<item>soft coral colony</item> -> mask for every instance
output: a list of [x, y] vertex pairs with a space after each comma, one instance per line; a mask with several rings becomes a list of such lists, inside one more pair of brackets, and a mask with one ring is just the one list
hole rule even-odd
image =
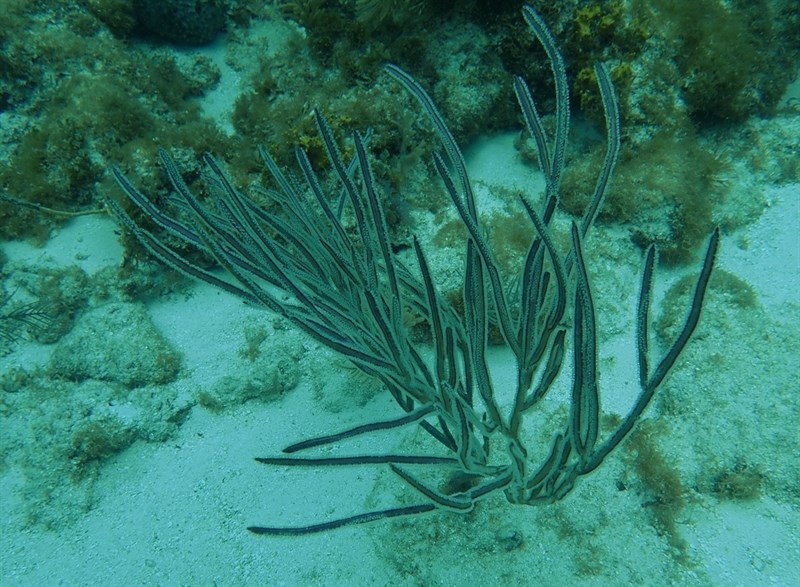
[[[385, 464], [425, 499], [418, 503], [297, 527], [261, 525], [248, 528], [257, 534], [306, 534], [369, 521], [442, 509], [467, 512], [483, 497], [500, 490], [514, 504], [550, 503], [568, 495], [579, 478], [594, 471], [631, 431], [689, 341], [698, 321], [718, 248], [719, 230], [711, 235], [685, 323], [666, 354], [651, 365], [648, 326], [656, 251], [652, 244], [646, 251], [637, 311], [638, 399], [610, 433], [600, 434], [597, 316], [584, 257], [585, 243], [608, 190], [621, 143], [616, 92], [604, 63], [594, 67], [606, 120], [607, 152], [583, 218], [572, 220], [568, 250], [560, 253], [550, 224], [557, 210], [570, 120], [566, 72], [561, 54], [544, 20], [527, 4], [522, 15], [545, 51], [554, 77], [556, 98], [555, 129], [550, 138], [526, 82], [518, 76], [512, 84], [547, 183], [541, 207], [524, 194], [519, 199], [532, 238], [515, 276], [502, 274], [480, 215], [464, 156], [429, 94], [410, 74], [392, 64], [385, 71], [420, 104], [443, 147], [433, 154], [433, 165], [466, 231], [462, 313], [437, 288], [422, 245], [414, 238], [410, 258], [402, 260], [390, 241], [383, 204], [371, 167], [365, 135], [353, 133], [354, 159], [346, 162], [325, 117], [317, 110], [314, 117], [337, 188], [330, 193], [302, 148], [295, 150], [301, 181], [284, 172], [266, 149], [259, 150], [277, 189], [258, 189], [259, 195], [279, 205], [281, 214], [261, 207], [234, 187], [215, 157], [205, 154], [211, 197], [202, 201], [191, 192], [170, 155], [163, 150], [159, 153], [181, 206], [175, 216], [155, 206], [115, 167], [112, 173], [127, 197], [167, 234], [211, 255], [227, 272], [227, 278], [201, 267], [133, 220], [117, 201], [108, 200], [109, 208], [151, 253], [170, 266], [282, 316], [316, 340], [346, 357], [356, 368], [377, 379], [388, 389], [402, 412], [397, 416], [288, 446], [283, 452], [290, 454], [405, 425], [417, 424], [439, 444], [443, 455], [381, 454], [340, 457], [273, 457], [257, 459], [271, 465], [318, 466]], [[525, 421], [569, 366], [572, 380], [568, 414], [542, 460], [534, 460]], [[497, 327], [516, 362], [514, 389], [498, 389], [491, 375], [487, 353], [490, 327]], [[439, 490], [412, 469], [442, 468], [467, 481], [450, 491]], [[411, 313], [421, 317], [430, 328], [432, 353], [410, 337], [404, 318]]]

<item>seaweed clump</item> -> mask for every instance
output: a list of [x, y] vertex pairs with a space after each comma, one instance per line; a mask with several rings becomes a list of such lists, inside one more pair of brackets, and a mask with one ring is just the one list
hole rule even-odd
[[[199, 151], [210, 144], [221, 146], [222, 137], [213, 120], [204, 117], [194, 98], [208, 90], [219, 78], [209, 60], [199, 57], [182, 66], [172, 55], [126, 46], [125, 39], [132, 33], [129, 2], [114, 3], [120, 10], [115, 21], [111, 10], [91, 0], [64, 3], [51, 0], [35, 3], [10, 0], [0, 17], [0, 108], [13, 112], [12, 123], [0, 129], [0, 189], [6, 203], [0, 204], [0, 238], [31, 238], [40, 243], [62, 219], [41, 213], [44, 208], [75, 211], [100, 208], [102, 188], [109, 160], [132, 160], [138, 155], [155, 155], [156, 145], [178, 141]], [[13, 202], [36, 203], [31, 208]], [[153, 186], [154, 178], [144, 176], [145, 181]]]
[[51, 320], [51, 314], [47, 305], [38, 300], [27, 302], [11, 302], [15, 292], [7, 294], [0, 289], [0, 355], [7, 350], [24, 335], [32, 336], [32, 333], [46, 329]]
[[665, 536], [677, 553], [677, 560], [684, 564], [688, 562], [688, 542], [681, 536], [678, 524], [678, 517], [687, 504], [687, 490], [681, 479], [680, 472], [672, 466], [659, 447], [659, 437], [666, 433], [666, 425], [663, 420], [644, 420], [631, 434], [624, 447], [625, 459], [631, 463], [639, 484], [643, 501], [642, 505], [650, 514], [652, 525], [660, 535]]
[[763, 491], [764, 475], [759, 467], [749, 465], [745, 462], [740, 460], [735, 463], [733, 467], [719, 471], [712, 481], [712, 493], [720, 499], [734, 501], [752, 501], [760, 498]]
[[772, 3], [765, 0], [734, 0], [728, 3], [717, 0], [636, 0], [634, 10], [651, 23], [653, 31], [666, 31], [664, 42], [670, 47], [682, 79], [682, 95], [694, 120], [701, 123], [721, 121], [741, 121], [752, 115], [769, 115], [773, 112], [788, 84], [793, 78], [800, 53], [798, 49], [798, 31], [800, 27], [800, 10], [796, 2]]

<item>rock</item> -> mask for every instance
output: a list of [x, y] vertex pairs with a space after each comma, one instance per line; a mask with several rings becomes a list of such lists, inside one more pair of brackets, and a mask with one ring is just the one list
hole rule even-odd
[[128, 303], [111, 303], [89, 311], [80, 318], [72, 331], [62, 338], [53, 352], [50, 363], [51, 376], [76, 381], [95, 379], [119, 383], [130, 388], [153, 384], [161, 384], [174, 381], [180, 367], [180, 356], [157, 330], [142, 306]]
[[179, 44], [195, 46], [210, 43], [225, 26], [226, 0], [134, 0], [134, 11], [141, 29], [144, 33]]

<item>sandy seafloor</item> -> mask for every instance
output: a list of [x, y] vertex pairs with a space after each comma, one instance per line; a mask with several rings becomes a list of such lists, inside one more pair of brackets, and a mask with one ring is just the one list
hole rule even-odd
[[[50, 512], [50, 530], [28, 522], [24, 473], [12, 464], [0, 476], [3, 504], [0, 556], [1, 585], [456, 585], [464, 583], [510, 585], [800, 585], [800, 515], [797, 490], [798, 323], [800, 185], [768, 190], [769, 207], [759, 221], [739, 234], [725, 235], [718, 265], [751, 283], [760, 298], [757, 306], [738, 310], [713, 287], [697, 335], [660, 393], [683, 407], [667, 415], [667, 402], [658, 402], [647, 412], [648, 422], [666, 421], [657, 441], [670, 468], [680, 471], [684, 483], [702, 484], [703, 469], [735, 458], [764, 475], [759, 497], [726, 500], [705, 488], [688, 485], [671, 534], [655, 523], [647, 490], [626, 472], [631, 454], [621, 449], [560, 504], [537, 507], [511, 506], [499, 497], [482, 502], [468, 517], [442, 512], [304, 537], [257, 537], [244, 530], [249, 524], [303, 524], [397, 503], [412, 492], [380, 468], [364, 467], [322, 471], [263, 466], [252, 461], [253, 456], [275, 454], [288, 442], [398, 413], [391, 400], [333, 356], [291, 332], [276, 332], [304, 348], [297, 387], [268, 401], [257, 398], [218, 413], [195, 405], [173, 436], [163, 443], [139, 441], [103, 462], [80, 511]], [[146, 310], [157, 330], [183, 355], [177, 394], [194, 394], [227, 376], [247, 377], [248, 362], [239, 355], [245, 326], [271, 317], [205, 285], [193, 285], [189, 291], [148, 302]], [[12, 262], [81, 265], [89, 274], [121, 261], [115, 226], [109, 218], [93, 216], [73, 220], [41, 250], [22, 243], [2, 244]], [[620, 414], [634, 393], [631, 337], [623, 326], [600, 342], [603, 406]], [[410, 429], [352, 443], [351, 453], [402, 450], [419, 442], [419, 433]], [[1, 361], [2, 366], [46, 364], [51, 348], [23, 342]], [[613, 278], [604, 259], [596, 288], [602, 322], [603, 285], [636, 278], [636, 266], [626, 266]], [[599, 242], [626, 241], [613, 229], [600, 226], [591, 238]], [[503, 351], [494, 351], [493, 365], [499, 382], [508, 371]], [[631, 314], [636, 287], [622, 293], [624, 313]], [[564, 402], [569, 370], [565, 369], [566, 382], [553, 392], [552, 402]], [[58, 499], [34, 507], [60, 508]], [[676, 275], [660, 272], [656, 277], [669, 282]]]
[[[162, 390], [176, 418], [160, 442], [143, 433], [124, 450], [105, 455], [84, 478], [74, 480], [46, 460], [24, 464], [11, 458], [0, 470], [0, 585], [542, 585], [800, 585], [800, 184], [778, 186], [762, 185], [769, 206], [757, 222], [723, 237], [718, 266], [752, 286], [744, 293], [712, 284], [699, 329], [646, 415], [636, 447], [624, 445], [560, 504], [536, 507], [513, 506], [495, 495], [464, 516], [441, 512], [299, 537], [252, 536], [245, 528], [252, 524], [300, 525], [420, 500], [411, 489], [383, 468], [297, 469], [259, 465], [252, 457], [278, 454], [287, 443], [400, 413], [389, 396], [332, 354], [270, 316], [202, 283], [144, 303], [147, 318], [118, 351], [136, 356], [155, 330], [181, 357], [178, 379], [161, 387], [142, 385], [87, 411], [85, 418], [148, 427], [141, 412]], [[623, 414], [637, 394], [632, 332], [641, 256], [623, 229], [598, 224], [587, 242], [598, 308], [602, 405], [607, 412]], [[72, 220], [41, 249], [19, 242], [1, 243], [11, 268], [79, 266], [90, 276], [122, 262], [116, 226], [108, 217], [92, 216]], [[76, 433], [57, 427], [58, 411], [99, 396], [90, 384], [67, 387], [72, 397], [48, 397], [40, 410], [0, 414], [4, 446], [15, 446], [15, 455], [33, 455], [56, 441], [50, 435]], [[404, 429], [346, 443], [339, 454], [426, 451], [431, 445], [417, 429]], [[469, 151], [480, 186], [520, 180], [505, 170], [500, 179], [485, 172], [492, 157], [509, 160], [509, 137], [489, 137]], [[0, 370], [48, 368], [56, 347], [21, 341], [0, 362]], [[243, 357], [248, 329], [263, 323], [267, 337], [258, 347], [256, 360]], [[557, 411], [568, 398], [569, 369], [567, 364], [547, 404]], [[492, 349], [492, 368], [499, 388], [511, 372], [504, 351]], [[698, 271], [694, 264], [675, 272], [659, 269], [656, 278], [661, 293], [680, 276]], [[232, 404], [216, 412], [195, 403], [204, 392]], [[447, 267], [448, 260], [428, 246], [434, 267]], [[147, 394], [149, 403], [139, 403], [136, 393]]]

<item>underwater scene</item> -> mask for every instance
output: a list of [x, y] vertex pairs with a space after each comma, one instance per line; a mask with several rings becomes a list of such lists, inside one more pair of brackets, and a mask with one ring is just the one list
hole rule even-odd
[[800, 586], [800, 3], [794, 0], [0, 0], [0, 585], [571, 586]]

